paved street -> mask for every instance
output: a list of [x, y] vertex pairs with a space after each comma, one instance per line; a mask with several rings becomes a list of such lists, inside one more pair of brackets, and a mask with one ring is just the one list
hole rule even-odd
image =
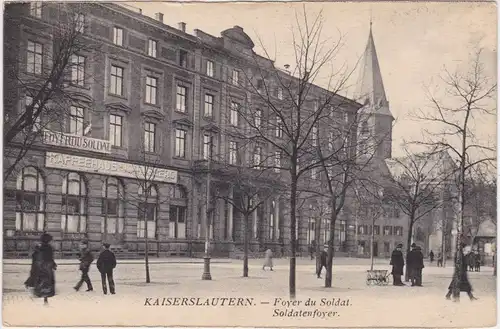
[[[51, 299], [48, 307], [42, 305], [42, 300], [30, 298], [22, 285], [29, 272], [28, 262], [8, 260], [4, 266], [3, 288], [4, 292], [3, 322], [12, 325], [35, 325], [41, 323], [48, 325], [152, 325], [171, 326], [180, 325], [201, 326], [205, 325], [220, 326], [238, 325], [257, 326], [352, 326], [371, 327], [375, 324], [382, 327], [395, 326], [471, 327], [494, 326], [496, 319], [496, 281], [492, 274], [492, 269], [484, 267], [481, 273], [469, 273], [474, 292], [480, 300], [472, 302], [463, 293], [461, 303], [453, 303], [444, 299], [453, 268], [437, 268], [428, 264], [424, 270], [424, 287], [366, 286], [365, 280], [369, 259], [335, 259], [333, 289], [322, 288], [322, 282], [314, 274], [314, 262], [304, 258], [297, 261], [297, 300], [301, 305], [285, 305], [288, 301], [288, 259], [275, 260], [275, 271], [261, 271], [261, 260], [250, 260], [250, 278], [242, 278], [242, 260], [215, 260], [211, 267], [213, 281], [201, 281], [203, 265], [201, 260], [171, 258], [167, 260], [153, 259], [151, 266], [152, 283], [144, 284], [144, 266], [137, 261], [123, 261], [118, 265], [115, 275], [117, 294], [104, 296], [101, 291], [99, 276], [94, 266], [90, 274], [94, 284], [94, 292], [76, 292], [72, 289], [79, 276], [78, 267], [74, 262], [60, 261], [56, 275], [58, 295]], [[178, 306], [164, 306], [168, 303], [164, 298], [180, 297], [177, 301], [170, 299], [170, 304], [183, 303], [182, 298], [201, 298], [198, 300], [184, 300], [190, 305]], [[376, 260], [375, 269], [389, 269], [388, 260]], [[329, 301], [335, 298], [333, 306], [320, 305], [322, 297]], [[219, 306], [203, 306], [208, 297], [211, 304], [218, 297]], [[308, 298], [316, 301], [316, 305], [304, 305]], [[236, 299], [226, 301], [224, 306], [220, 305], [223, 297]], [[283, 298], [275, 306], [275, 298]], [[245, 306], [237, 306], [240, 302], [250, 304]]]

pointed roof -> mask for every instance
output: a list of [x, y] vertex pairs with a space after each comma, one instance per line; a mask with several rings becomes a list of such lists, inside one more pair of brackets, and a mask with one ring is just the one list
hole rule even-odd
[[355, 97], [357, 98], [359, 103], [370, 106], [373, 112], [388, 115], [392, 117], [386, 96], [379, 63], [373, 37], [372, 28], [372, 23], [370, 20], [370, 28], [368, 40], [361, 63], [361, 68]]

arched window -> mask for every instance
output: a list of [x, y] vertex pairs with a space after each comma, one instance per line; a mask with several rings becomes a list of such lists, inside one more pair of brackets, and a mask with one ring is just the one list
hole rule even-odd
[[101, 232], [105, 234], [122, 234], [124, 227], [124, 189], [122, 183], [117, 179], [113, 177], [108, 177], [103, 185], [102, 194], [102, 211]]
[[45, 216], [45, 207], [44, 180], [39, 171], [33, 167], [24, 167], [17, 177], [16, 192], [16, 230], [26, 232], [41, 232], [44, 230]]
[[147, 238], [152, 239], [156, 238], [156, 233], [158, 205], [158, 198], [157, 187], [152, 184], [147, 184], [147, 188], [142, 187], [144, 186], [139, 186], [138, 194], [140, 198], [141, 202], [140, 201], [138, 210], [137, 231], [137, 237], [141, 238], [145, 238], [145, 230], [147, 226]]
[[64, 179], [62, 185], [62, 194], [61, 225], [63, 232], [70, 233], [86, 233], [87, 213], [87, 193], [85, 181], [81, 175], [77, 173], [69, 173]]
[[187, 195], [186, 191], [184, 187], [180, 185], [170, 185], [169, 193], [170, 195], [170, 203], [169, 224], [169, 237], [176, 239], [182, 239], [186, 238], [186, 224], [187, 202]]

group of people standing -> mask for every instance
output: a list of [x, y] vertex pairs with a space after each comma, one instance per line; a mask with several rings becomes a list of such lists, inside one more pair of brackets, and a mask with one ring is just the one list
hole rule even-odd
[[[47, 233], [43, 233], [40, 238], [40, 243], [35, 246], [32, 256], [32, 263], [29, 278], [23, 283], [26, 287], [32, 290], [34, 296], [44, 299], [44, 304], [48, 305], [48, 298], [55, 296], [56, 292], [55, 273], [57, 266], [54, 259], [54, 250], [50, 243], [53, 237]], [[97, 261], [97, 267], [101, 275], [103, 293], [107, 295], [107, 287], [106, 278], [109, 283], [110, 293], [115, 295], [115, 286], [113, 276], [113, 271], [116, 266], [116, 258], [113, 252], [109, 250], [110, 246], [108, 243], [103, 243], [103, 250], [100, 254]], [[84, 282], [87, 286], [87, 292], [93, 291], [92, 283], [89, 276], [89, 272], [94, 259], [94, 257], [90, 249], [87, 241], [83, 241], [80, 245], [79, 262], [79, 269], [81, 273], [80, 279], [74, 287], [75, 291], [79, 291]]]
[[[458, 301], [460, 291], [466, 292], [471, 300], [476, 300], [472, 293], [472, 287], [468, 279], [467, 270], [467, 266], [469, 265], [468, 256], [463, 252], [465, 245], [462, 242], [460, 250], [456, 255], [456, 257], [461, 257], [461, 269], [455, 268], [452, 280], [448, 288], [448, 292], [445, 297], [450, 300], [453, 293], [454, 301]], [[424, 265], [423, 259], [424, 257], [420, 247], [413, 243], [411, 246], [411, 251], [407, 253], [406, 262], [408, 275], [411, 282], [411, 286], [422, 286], [422, 272]], [[401, 279], [405, 263], [402, 250], [403, 244], [398, 244], [396, 248], [392, 253], [390, 263], [392, 266], [393, 285], [398, 286], [405, 286]]]

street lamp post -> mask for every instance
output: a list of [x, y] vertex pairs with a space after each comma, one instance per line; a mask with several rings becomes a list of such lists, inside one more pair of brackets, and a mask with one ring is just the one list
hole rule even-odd
[[210, 140], [210, 147], [208, 157], [208, 164], [207, 166], [208, 170], [206, 184], [207, 184], [206, 191], [206, 201], [205, 224], [205, 245], [204, 266], [204, 270], [202, 276], [202, 280], [212, 280], [210, 269], [210, 256], [209, 252], [210, 246], [210, 236], [209, 232], [210, 226], [210, 216], [211, 210], [210, 203], [210, 196], [211, 174], [211, 157], [212, 153], [211, 144], [212, 144]]

